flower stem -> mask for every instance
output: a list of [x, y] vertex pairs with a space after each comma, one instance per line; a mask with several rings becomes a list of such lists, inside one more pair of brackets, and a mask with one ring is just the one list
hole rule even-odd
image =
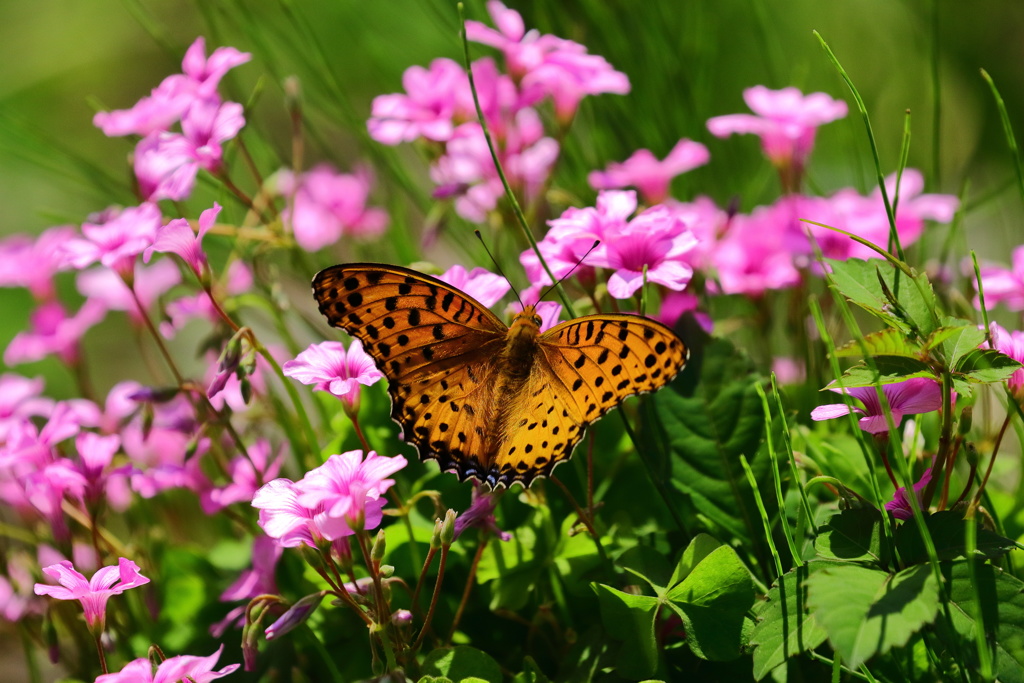
[[97, 649], [97, 652], [103, 674], [108, 674], [109, 671], [104, 650], [102, 644], [102, 633], [96, 633], [94, 637]]
[[490, 539], [489, 534], [485, 531], [481, 531], [480, 542], [477, 549], [471, 564], [470, 570], [460, 602], [456, 611], [450, 631], [446, 641], [449, 645], [451, 643], [468, 601], [482, 555]]
[[[443, 581], [446, 565], [447, 556], [449, 551], [449, 546], [442, 546], [437, 578], [435, 582], [434, 588], [427, 614], [419, 634], [411, 649], [413, 652], [417, 651], [430, 627], [440, 593], [440, 588]], [[424, 566], [421, 578], [421, 584], [425, 576], [426, 572], [433, 554], [435, 551], [432, 549], [427, 561]], [[417, 596], [419, 591], [419, 584], [416, 590]], [[413, 603], [415, 606], [415, 598]]]

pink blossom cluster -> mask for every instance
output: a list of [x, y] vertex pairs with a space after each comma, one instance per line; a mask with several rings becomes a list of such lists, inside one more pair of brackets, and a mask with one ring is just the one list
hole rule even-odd
[[[559, 143], [547, 134], [536, 105], [550, 99], [560, 125], [568, 126], [584, 96], [606, 93], [626, 94], [630, 88], [628, 78], [599, 56], [589, 54], [585, 47], [576, 42], [526, 29], [520, 14], [495, 0], [486, 3], [496, 29], [475, 21], [466, 22], [467, 39], [501, 50], [505, 71], [501, 71], [492, 58], [479, 59], [471, 65], [482, 111], [500, 162], [512, 188], [529, 203], [544, 189], [559, 154]], [[458, 63], [448, 59], [437, 59], [427, 68], [413, 66], [402, 76], [405, 92], [375, 97], [368, 126], [371, 137], [387, 145], [421, 140], [432, 156], [431, 177], [436, 185], [435, 198], [454, 198], [456, 211], [467, 220], [481, 223], [505, 193], [475, 111], [468, 75]]]
[[[230, 47], [217, 48], [207, 58], [204, 38], [200, 37], [186, 51], [182, 64], [183, 73], [170, 76], [129, 109], [97, 113], [93, 123], [109, 136], [142, 136], [134, 151], [134, 167], [140, 193], [146, 202], [163, 199], [182, 200], [191, 194], [199, 168], [216, 174], [221, 168], [224, 142], [234, 138], [245, 124], [242, 105], [222, 100], [218, 91], [219, 83], [229, 70], [249, 61], [252, 56]], [[171, 131], [174, 125], [180, 125], [180, 131]]]

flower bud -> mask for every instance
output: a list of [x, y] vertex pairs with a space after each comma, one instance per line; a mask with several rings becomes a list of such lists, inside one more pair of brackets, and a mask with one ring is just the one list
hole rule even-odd
[[406, 625], [411, 623], [413, 618], [411, 611], [404, 609], [399, 609], [394, 612], [391, 617], [392, 623], [398, 626]]
[[379, 529], [371, 550], [371, 559], [374, 565], [379, 565], [384, 555], [386, 548], [386, 542], [384, 530]]
[[319, 605], [325, 594], [324, 590], [304, 597], [295, 603], [280, 617], [265, 630], [265, 637], [269, 641], [283, 635], [306, 621]]
[[455, 521], [457, 514], [454, 510], [449, 509], [446, 513], [441, 532], [441, 542], [443, 547], [450, 547], [455, 537]]
[[969, 466], [973, 468], [978, 467], [979, 459], [977, 448], [973, 442], [967, 442], [964, 447], [965, 458]]
[[441, 547], [442, 519], [435, 519], [434, 527], [430, 542], [430, 549], [436, 551]]
[[973, 419], [973, 406], [967, 406], [962, 410], [958, 427], [958, 434], [961, 436], [965, 436], [971, 430]]
[[380, 566], [379, 573], [382, 578], [389, 578], [393, 576], [395, 570], [394, 566], [385, 564]]

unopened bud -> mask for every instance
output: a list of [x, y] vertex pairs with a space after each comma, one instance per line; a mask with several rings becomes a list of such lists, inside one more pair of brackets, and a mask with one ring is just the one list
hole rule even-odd
[[435, 551], [441, 548], [442, 519], [435, 519], [434, 527], [430, 542], [430, 548]]
[[383, 578], [389, 578], [393, 576], [395, 569], [393, 565], [384, 564], [380, 566], [378, 571], [379, 575]]
[[283, 635], [306, 621], [319, 605], [326, 593], [322, 591], [304, 597], [295, 603], [280, 617], [265, 630], [265, 636], [268, 641]]
[[384, 530], [380, 528], [371, 549], [371, 559], [375, 565], [379, 565], [385, 553], [386, 547], [386, 542]]
[[393, 624], [400, 626], [411, 623], [413, 618], [411, 611], [404, 609], [399, 609], [392, 614], [391, 619]]
[[450, 509], [446, 512], [441, 533], [441, 542], [443, 547], [450, 547], [455, 537], [455, 521], [457, 514], [454, 510]]
[[969, 466], [973, 468], [977, 467], [979, 462], [979, 458], [976, 446], [973, 442], [967, 442], [964, 448], [965, 458]]
[[958, 426], [958, 434], [962, 436], [966, 435], [970, 430], [972, 426], [973, 416], [973, 406], [967, 406], [961, 411], [960, 420]]

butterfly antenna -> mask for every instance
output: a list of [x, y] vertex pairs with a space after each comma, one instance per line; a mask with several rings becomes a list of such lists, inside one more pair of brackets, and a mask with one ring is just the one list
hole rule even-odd
[[479, 230], [474, 230], [474, 233], [478, 240], [480, 241], [495, 267], [497, 271], [508, 283], [516, 297], [521, 307], [522, 308], [526, 308], [518, 292], [512, 283], [510, 279], [506, 276], [498, 262], [490, 251]]
[[590, 253], [600, 245], [600, 240], [595, 240], [595, 241], [588, 251], [580, 258], [570, 271], [569, 271], [556, 282], [548, 287], [539, 298], [538, 301], [544, 300], [544, 299], [549, 292], [560, 284], [579, 268]]

